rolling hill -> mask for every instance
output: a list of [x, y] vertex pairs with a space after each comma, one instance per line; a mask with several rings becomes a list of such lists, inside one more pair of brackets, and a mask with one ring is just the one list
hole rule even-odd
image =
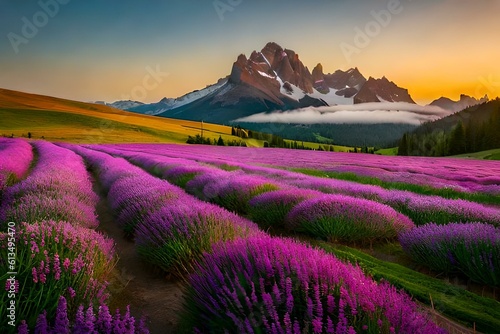
[[[28, 131], [34, 139], [44, 139], [52, 141], [63, 141], [81, 143], [141, 142], [170, 142], [185, 143], [188, 135], [193, 136], [201, 132], [201, 122], [196, 122], [154, 117], [120, 110], [104, 105], [80, 102], [4, 89], [0, 89], [0, 135], [20, 137], [21, 136], [28, 136]], [[216, 138], [222, 136], [224, 140], [238, 139], [231, 135], [231, 127], [204, 123], [203, 128], [205, 137]]]

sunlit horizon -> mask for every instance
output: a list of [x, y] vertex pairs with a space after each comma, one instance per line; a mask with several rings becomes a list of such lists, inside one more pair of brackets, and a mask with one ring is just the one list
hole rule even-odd
[[[307, 2], [276, 0], [271, 2], [259, 1], [211, 1], [200, 4], [194, 0], [166, 3], [159, 1], [144, 3], [125, 1], [113, 5], [94, 0], [83, 3], [68, 1], [47, 0], [1, 4], [5, 17], [0, 24], [2, 70], [0, 74], [0, 87], [82, 101], [113, 101], [133, 98], [146, 103], [156, 102], [165, 97], [175, 98], [214, 83], [230, 74], [232, 65], [239, 54], [250, 55], [253, 50], [261, 50], [267, 42], [275, 42], [298, 53], [303, 63], [311, 70], [320, 62], [326, 73], [357, 67], [365, 77], [386, 77], [401, 87], [406, 88], [417, 103], [426, 104], [442, 96], [457, 100], [464, 94], [478, 98], [488, 95], [492, 99], [500, 94], [500, 46], [494, 42], [500, 29], [500, 21], [495, 17], [500, 9], [499, 1], [474, 2], [465, 0], [419, 1], [378, 0], [373, 2], [316, 0]], [[27, 21], [35, 25], [36, 33], [24, 27]], [[53, 4], [47, 9], [39, 3]]]

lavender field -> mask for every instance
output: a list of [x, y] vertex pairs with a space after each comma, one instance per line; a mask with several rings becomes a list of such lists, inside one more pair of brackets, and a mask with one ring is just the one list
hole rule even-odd
[[[0, 332], [29, 333], [383, 333], [494, 333], [500, 325], [500, 163], [492, 161], [395, 157], [329, 152], [231, 147], [143, 144], [93, 145], [54, 144], [49, 142], [0, 139], [0, 277], [6, 293], [1, 294], [0, 316], [12, 322], [3, 322]], [[115, 278], [126, 267], [120, 249], [122, 243], [130, 245], [151, 274], [182, 287], [177, 316], [144, 313], [133, 298], [121, 302]], [[121, 234], [108, 234], [110, 222]]]

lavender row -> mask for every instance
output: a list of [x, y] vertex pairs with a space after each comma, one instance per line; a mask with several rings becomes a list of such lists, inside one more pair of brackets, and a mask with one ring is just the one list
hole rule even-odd
[[153, 177], [143, 170], [132, 165], [122, 158], [114, 158], [107, 154], [80, 147], [74, 147], [75, 151], [82, 155], [96, 171], [100, 180], [108, 194], [109, 204], [122, 228], [130, 235], [134, 237], [138, 252], [145, 260], [167, 272], [183, 276], [191, 270], [192, 263], [201, 257], [203, 253], [209, 251], [214, 243], [261, 233], [257, 226], [251, 222], [218, 207], [201, 201], [187, 194], [181, 189], [163, 180]]
[[404, 233], [400, 236], [400, 242], [404, 251], [417, 262], [421, 263], [439, 272], [452, 273], [462, 273], [475, 282], [492, 286], [500, 286], [500, 228], [485, 224], [479, 223], [459, 224], [453, 223], [445, 226], [433, 224], [428, 224]]
[[38, 153], [38, 160], [30, 175], [22, 181], [6, 189], [0, 210], [0, 221], [29, 222], [33, 223], [37, 221], [46, 220], [66, 221], [93, 229], [98, 226], [98, 222], [95, 211], [95, 207], [98, 201], [98, 196], [92, 191], [92, 182], [81, 157], [69, 150], [44, 141], [38, 141], [33, 144]]
[[[113, 242], [94, 230], [64, 222], [48, 221], [43, 221], [35, 224], [22, 223], [16, 224], [14, 233], [0, 233], [0, 265], [1, 269], [0, 282], [5, 283], [5, 289], [9, 292], [0, 294], [0, 313], [4, 320], [9, 312], [6, 308], [9, 304], [8, 293], [16, 294], [16, 321], [24, 320], [29, 327], [35, 326], [37, 315], [45, 311], [50, 318], [55, 314], [59, 296], [63, 296], [67, 299], [71, 309], [75, 309], [79, 305], [93, 303], [100, 305], [104, 303], [108, 297], [106, 289], [108, 284], [107, 280], [115, 262]], [[13, 271], [6, 260], [12, 246], [16, 248], [16, 272], [15, 279], [6, 273]], [[0, 331], [5, 332], [6, 328], [1, 327], [7, 323], [3, 322], [0, 327]]]
[[31, 145], [26, 141], [19, 139], [14, 139], [0, 138], [0, 197], [5, 187], [18, 180], [24, 177], [28, 171], [28, 170], [33, 159], [33, 153]]
[[259, 236], [216, 245], [213, 252], [205, 256], [190, 279], [191, 286], [188, 291], [187, 310], [184, 319], [194, 333], [331, 333], [444, 333], [428, 317], [419, 312], [417, 305], [405, 294], [386, 284], [378, 284], [363, 274], [360, 268], [345, 264], [334, 257], [321, 251], [287, 239]]
[[247, 214], [249, 209], [248, 204], [249, 200], [261, 193], [279, 189], [284, 186], [263, 177], [249, 175], [239, 172], [230, 172], [207, 166], [202, 166], [191, 160], [162, 157], [149, 154], [130, 152], [107, 148], [97, 147], [105, 152], [124, 157], [136, 164], [166, 179], [175, 184], [182, 185], [187, 192], [205, 201], [213, 202], [229, 210], [242, 214]]
[[443, 224], [456, 221], [466, 222], [479, 221], [489, 223], [496, 226], [500, 226], [500, 209], [464, 200], [447, 199], [437, 196], [420, 195], [407, 191], [385, 189], [381, 187], [334, 179], [320, 178], [283, 170], [265, 167], [248, 165], [237, 163], [232, 163], [233, 166], [237, 166], [247, 173], [261, 175], [281, 183], [301, 188], [317, 190], [325, 193], [340, 194], [367, 199], [388, 205], [411, 218], [415, 224], [420, 225], [432, 222]]
[[[396, 210], [411, 218], [415, 224], [420, 225], [432, 222], [440, 224], [446, 224], [450, 222], [471, 222], [478, 221], [488, 223], [496, 226], [500, 226], [500, 209], [483, 205], [471, 201], [447, 199], [437, 196], [429, 196], [416, 194], [408, 191], [390, 190], [377, 186], [360, 184], [348, 181], [315, 177], [279, 169], [249, 165], [231, 161], [222, 161], [211, 158], [207, 159], [196, 155], [183, 152], [176, 157], [177, 152], [162, 152], [167, 156], [136, 152], [113, 146], [98, 148], [129, 158], [135, 163], [139, 163], [143, 160], [148, 161], [149, 166], [155, 164], [157, 169], [163, 177], [181, 179], [182, 173], [191, 179], [196, 174], [218, 173], [206, 166], [201, 166], [197, 161], [220, 164], [227, 163], [238, 168], [251, 175], [258, 175], [276, 184], [280, 184], [282, 188], [288, 186], [317, 190], [325, 193], [340, 194], [371, 200], [390, 206]], [[177, 169], [175, 174], [167, 172], [176, 164], [176, 159], [188, 164], [181, 169]], [[210, 193], [207, 195], [215, 195], [218, 193]]]
[[[136, 164], [153, 169], [172, 182], [184, 184], [186, 191], [206, 201], [214, 202], [229, 210], [250, 216], [256, 223], [263, 224], [264, 228], [272, 226], [277, 227], [282, 226], [292, 231], [304, 232], [312, 236], [334, 241], [371, 243], [396, 239], [399, 233], [415, 226], [409, 219], [388, 206], [368, 200], [338, 195], [325, 195], [321, 192], [309, 191], [276, 183], [270, 183], [268, 179], [238, 171], [232, 172], [201, 166], [191, 160], [183, 161], [184, 166], [177, 166], [180, 162], [167, 158], [138, 153], [129, 153], [106, 149], [106, 151], [127, 157]], [[280, 191], [273, 191], [279, 188], [287, 188]]]
[[358, 175], [375, 177], [390, 182], [399, 182], [426, 185], [437, 188], [451, 188], [459, 191], [476, 192], [491, 194], [500, 194], [500, 163], [495, 161], [479, 161], [471, 159], [406, 157], [394, 157], [360, 154], [336, 153], [313, 151], [294, 151], [292, 155], [287, 150], [231, 147], [208, 147], [192, 145], [188, 148], [178, 145], [158, 145], [133, 144], [116, 146], [122, 149], [134, 150], [148, 153], [174, 155], [180, 157], [195, 156], [205, 160], [222, 161], [236, 161], [246, 164], [264, 164], [272, 166], [291, 168], [306, 168], [318, 170], [354, 173]]

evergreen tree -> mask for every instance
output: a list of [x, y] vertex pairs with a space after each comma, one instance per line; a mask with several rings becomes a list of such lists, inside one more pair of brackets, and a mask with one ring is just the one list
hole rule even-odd
[[219, 138], [217, 142], [217, 146], [225, 146], [224, 141], [220, 135]]
[[409, 155], [408, 148], [408, 137], [407, 133], [405, 133], [402, 138], [399, 144], [398, 153], [399, 156], [407, 156]]
[[461, 119], [452, 131], [450, 137], [450, 146], [449, 153], [450, 155], [454, 155], [461, 154], [466, 152], [466, 138], [465, 129]]

